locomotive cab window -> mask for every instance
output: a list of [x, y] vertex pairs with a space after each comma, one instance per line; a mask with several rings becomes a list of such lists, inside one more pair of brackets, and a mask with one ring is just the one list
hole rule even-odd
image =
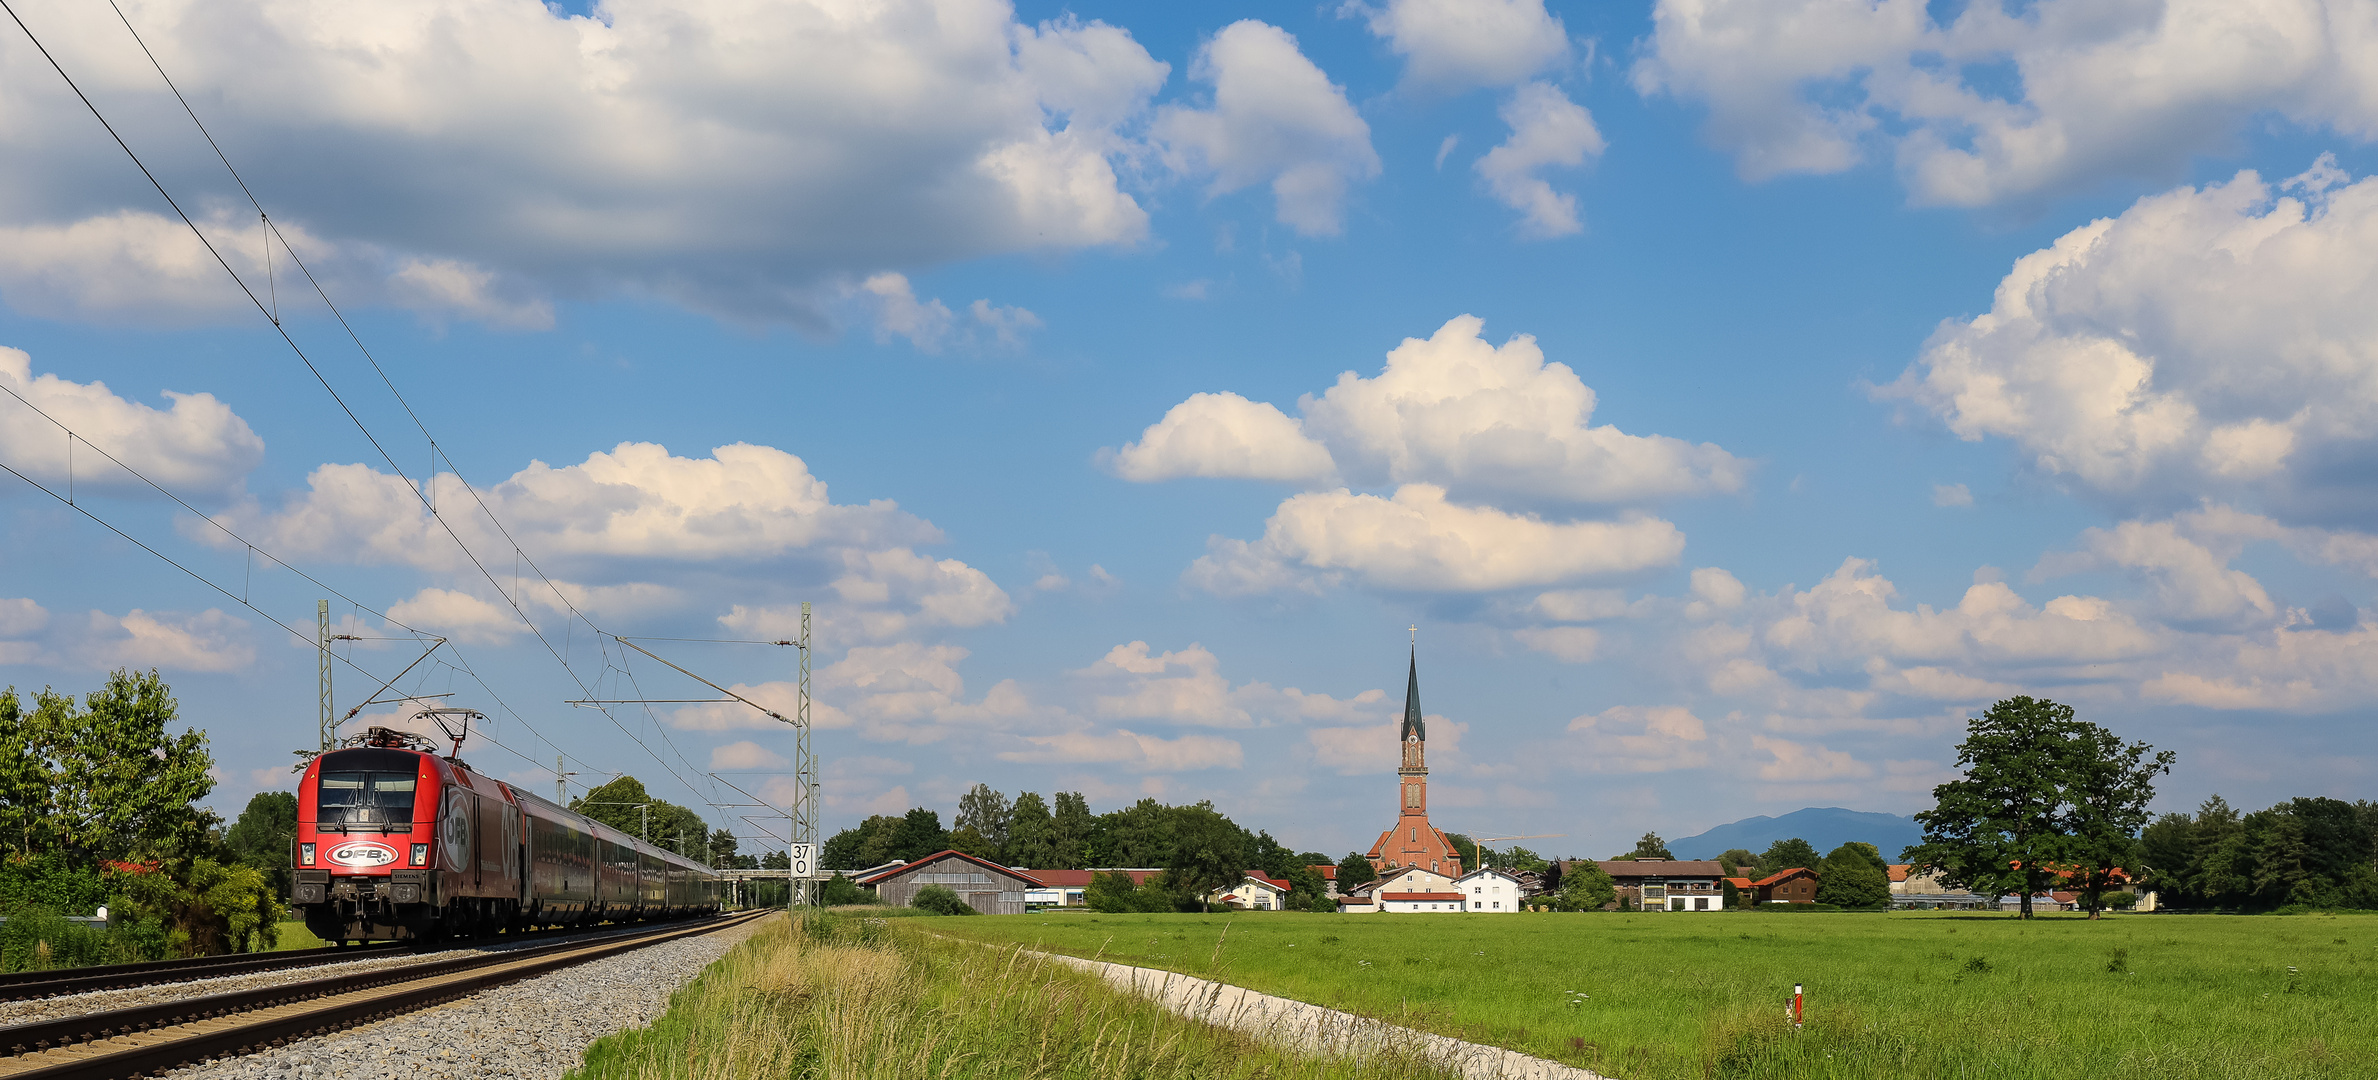
[[321, 773], [317, 799], [319, 824], [386, 825], [393, 831], [411, 831], [417, 779], [412, 773], [325, 772]]

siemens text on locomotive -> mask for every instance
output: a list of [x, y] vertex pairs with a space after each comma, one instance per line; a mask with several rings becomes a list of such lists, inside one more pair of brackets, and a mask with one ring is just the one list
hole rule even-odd
[[403, 939], [421, 942], [512, 929], [679, 917], [718, 911], [721, 883], [710, 868], [475, 771], [416, 735], [374, 727], [345, 748], [322, 753], [308, 765], [299, 789], [292, 899], [310, 931], [329, 942]]

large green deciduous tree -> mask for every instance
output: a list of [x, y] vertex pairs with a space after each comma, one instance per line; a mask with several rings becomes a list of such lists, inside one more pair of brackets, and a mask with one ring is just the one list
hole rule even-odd
[[1052, 816], [1047, 803], [1039, 793], [1027, 791], [1019, 794], [1010, 810], [1009, 829], [1003, 858], [1007, 864], [1032, 868], [1057, 869]]
[[1958, 764], [1965, 776], [1935, 787], [1935, 807], [1915, 814], [1925, 839], [1905, 855], [1912, 862], [1934, 870], [1946, 883], [1998, 893], [2012, 886], [2021, 894], [2021, 917], [2032, 917], [2032, 897], [2055, 879], [2054, 866], [2071, 852], [2062, 822], [2073, 709], [2051, 701], [2021, 695], [1997, 702], [1981, 717], [1969, 720], [1967, 738], [1959, 744]]
[[997, 860], [1008, 842], [1012, 810], [1005, 795], [979, 782], [961, 796], [957, 812], [953, 820], [953, 832], [971, 829], [989, 849], [967, 853]]
[[1773, 842], [1758, 858], [1756, 868], [1758, 878], [1794, 868], [1803, 868], [1815, 871], [1821, 864], [1821, 856], [1812, 845], [1802, 838], [1795, 837]]
[[1096, 819], [1089, 810], [1085, 797], [1079, 792], [1057, 792], [1054, 797], [1051, 834], [1051, 868], [1079, 869], [1088, 868]]
[[2019, 891], [2022, 918], [2031, 918], [2033, 896], [2070, 877], [2085, 891], [2102, 892], [2112, 879], [2112, 870], [2135, 855], [2135, 837], [2148, 818], [2144, 809], [2153, 796], [2153, 777], [2169, 770], [2173, 754], [2154, 754], [2146, 743], [2126, 744], [2101, 727], [2077, 720], [2070, 706], [2019, 695], [1996, 703], [1982, 717], [1971, 719], [1958, 755], [1963, 777], [1935, 787], [1935, 808], [1916, 814], [1925, 838], [1904, 856], [1956, 886]]
[[293, 793], [274, 791], [256, 793], [223, 837], [223, 846], [233, 861], [256, 869], [265, 874], [276, 896], [289, 895], [292, 851], [297, 822], [297, 799]]
[[1337, 883], [1341, 893], [1349, 892], [1356, 887], [1369, 883], [1377, 879], [1377, 873], [1369, 860], [1359, 852], [1350, 852], [1337, 863]]
[[1599, 911], [1617, 901], [1615, 881], [1594, 862], [1585, 860], [1572, 860], [1567, 865], [1561, 880], [1557, 906], [1569, 911]]
[[1845, 908], [1873, 908], [1887, 906], [1890, 897], [1887, 868], [1874, 844], [1853, 841], [1841, 845], [1826, 857], [1822, 864], [1816, 901]]
[[205, 732], [194, 730], [171, 733], [178, 706], [156, 670], [141, 674], [118, 670], [78, 705], [72, 697], [44, 690], [27, 710], [13, 689], [0, 693], [0, 845], [24, 854], [57, 854], [93, 862], [147, 862], [194, 857], [206, 847], [208, 830], [221, 820], [196, 804], [214, 788]]
[[1638, 841], [1630, 854], [1634, 859], [1674, 859], [1664, 840], [1654, 832], [1647, 832]]
[[2101, 726], [2075, 722], [2068, 744], [2065, 825], [2071, 839], [2066, 862], [2071, 866], [2067, 880], [2076, 887], [2092, 919], [2100, 918], [2104, 894], [2116, 887], [2121, 875], [2136, 870], [2137, 838], [2150, 819], [2147, 807], [2153, 797], [2155, 777], [2169, 772], [2176, 755], [2171, 751], [2156, 752], [2145, 742], [2126, 743]]
[[1235, 887], [1241, 882], [1250, 862], [1243, 831], [1205, 802], [1192, 806], [1172, 808], [1171, 858], [1165, 863], [1167, 884], [1203, 903], [1205, 896], [1217, 890]]

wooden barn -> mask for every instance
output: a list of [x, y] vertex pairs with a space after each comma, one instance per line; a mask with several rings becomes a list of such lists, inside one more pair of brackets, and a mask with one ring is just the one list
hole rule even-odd
[[874, 887], [882, 901], [897, 906], [910, 906], [917, 891], [929, 885], [939, 885], [951, 890], [976, 911], [985, 914], [1024, 914], [1026, 891], [1042, 888], [1040, 882], [1018, 871], [958, 851], [945, 851], [858, 878], [857, 884]]

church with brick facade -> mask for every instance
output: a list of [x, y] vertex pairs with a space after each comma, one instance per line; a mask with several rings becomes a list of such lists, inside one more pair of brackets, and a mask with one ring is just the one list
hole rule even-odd
[[1393, 827], [1383, 832], [1365, 857], [1383, 877], [1398, 868], [1413, 867], [1456, 878], [1462, 874], [1463, 858], [1446, 835], [1430, 823], [1428, 813], [1425, 728], [1417, 691], [1417, 668], [1415, 652], [1408, 671], [1407, 699], [1400, 731], [1399, 813]]

